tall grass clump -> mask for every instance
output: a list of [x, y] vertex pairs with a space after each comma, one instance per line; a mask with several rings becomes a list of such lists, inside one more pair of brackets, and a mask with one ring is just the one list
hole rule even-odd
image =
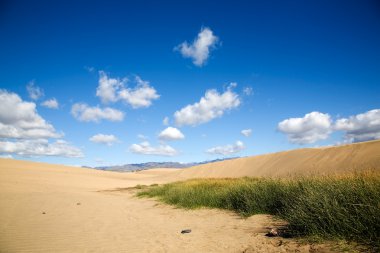
[[368, 244], [377, 249], [380, 245], [380, 173], [371, 172], [338, 176], [304, 177], [303, 178], [281, 179], [255, 178], [219, 179], [196, 179], [151, 187], [139, 192], [138, 196], [156, 197], [163, 202], [190, 209], [202, 207], [220, 208], [235, 211], [241, 215], [246, 216], [257, 214], [271, 214], [288, 221], [288, 232], [295, 236], [315, 236], [321, 238], [350, 240]]

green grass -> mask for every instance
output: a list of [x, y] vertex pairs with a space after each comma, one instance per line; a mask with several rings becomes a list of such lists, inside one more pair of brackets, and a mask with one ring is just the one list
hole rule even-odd
[[366, 244], [377, 250], [380, 245], [380, 174], [373, 172], [340, 176], [309, 177], [288, 179], [243, 178], [231, 179], [198, 179], [155, 186], [150, 187], [139, 192], [137, 196], [155, 197], [166, 203], [175, 205], [179, 207], [191, 209], [203, 207], [218, 208], [232, 210], [245, 217], [256, 214], [272, 214], [289, 222], [287, 229], [292, 236], [308, 236], [329, 239], [342, 239]]

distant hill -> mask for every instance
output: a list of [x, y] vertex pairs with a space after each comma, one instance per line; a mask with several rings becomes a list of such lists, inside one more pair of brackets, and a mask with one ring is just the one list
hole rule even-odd
[[[161, 168], [187, 168], [199, 165], [228, 160], [235, 159], [239, 157], [233, 157], [231, 158], [217, 159], [196, 163], [190, 163], [168, 162], [148, 162], [144, 163], [128, 164], [112, 166], [107, 166], [93, 167], [95, 169], [109, 171], [127, 172], [134, 171], [138, 171], [150, 169]], [[87, 168], [91, 168], [91, 167], [83, 166]]]

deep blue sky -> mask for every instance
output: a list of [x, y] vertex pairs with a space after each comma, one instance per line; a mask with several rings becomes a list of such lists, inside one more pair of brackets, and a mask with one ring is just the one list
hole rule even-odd
[[[14, 152], [3, 152], [17, 158], [60, 163], [86, 165], [116, 164], [151, 161], [180, 161], [185, 162], [206, 160], [227, 156], [244, 156], [302, 147], [334, 144], [347, 141], [347, 132], [333, 130], [326, 136], [309, 143], [289, 142], [286, 135], [277, 129], [279, 122], [289, 118], [301, 118], [313, 111], [331, 115], [332, 124], [340, 118], [346, 118], [380, 108], [380, 5], [378, 1], [232, 1], [228, 2], [200, 1], [74, 1], [1, 1], [0, 10], [0, 88], [20, 96], [22, 100], [31, 102], [25, 86], [32, 81], [44, 91], [45, 96], [35, 101], [37, 112], [59, 132], [65, 132], [63, 139], [82, 150], [84, 158], [67, 158], [60, 156], [23, 156]], [[96, 95], [100, 71], [105, 71], [110, 78], [132, 77], [136, 75], [150, 82], [160, 96], [147, 108], [135, 109], [120, 102], [104, 105]], [[231, 81], [238, 84], [232, 91], [239, 95], [241, 105], [225, 112], [223, 116], [197, 126], [179, 126], [174, 124], [173, 114], [182, 108], [200, 101], [208, 89], [217, 89], [219, 93], [226, 92]], [[170, 118], [170, 126], [176, 127], [185, 135], [184, 139], [165, 143], [179, 151], [178, 155], [170, 157], [136, 154], [130, 151], [130, 145], [140, 143], [137, 134], [145, 135], [152, 146], [159, 146], [157, 136], [165, 127], [161, 122], [166, 115]], [[185, 58], [174, 48], [185, 41], [192, 43], [201, 29], [209, 27], [220, 40], [203, 66], [195, 66], [189, 58]], [[110, 107], [123, 111], [126, 115], [122, 122], [80, 122], [70, 113], [72, 105], [79, 102], [86, 103], [91, 106]], [[234, 145], [239, 140], [244, 143], [244, 150], [226, 155], [215, 155], [204, 153], [208, 149], [218, 146]], [[88, 138], [99, 133], [117, 136], [119, 141], [110, 146], [90, 142]], [[53, 110], [41, 106], [42, 101], [55, 97], [59, 103], [59, 110]], [[242, 93], [245, 87], [252, 87], [254, 94], [247, 96]], [[246, 137], [239, 132], [244, 129], [252, 129], [252, 136]], [[370, 125], [378, 119], [376, 115], [370, 121], [359, 125]], [[362, 127], [359, 131], [368, 131]]]

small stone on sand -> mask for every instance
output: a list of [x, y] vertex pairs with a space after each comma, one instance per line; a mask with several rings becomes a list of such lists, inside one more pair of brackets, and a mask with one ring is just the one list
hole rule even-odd
[[278, 230], [274, 228], [272, 228], [266, 235], [266, 236], [271, 237], [275, 237], [279, 235]]

